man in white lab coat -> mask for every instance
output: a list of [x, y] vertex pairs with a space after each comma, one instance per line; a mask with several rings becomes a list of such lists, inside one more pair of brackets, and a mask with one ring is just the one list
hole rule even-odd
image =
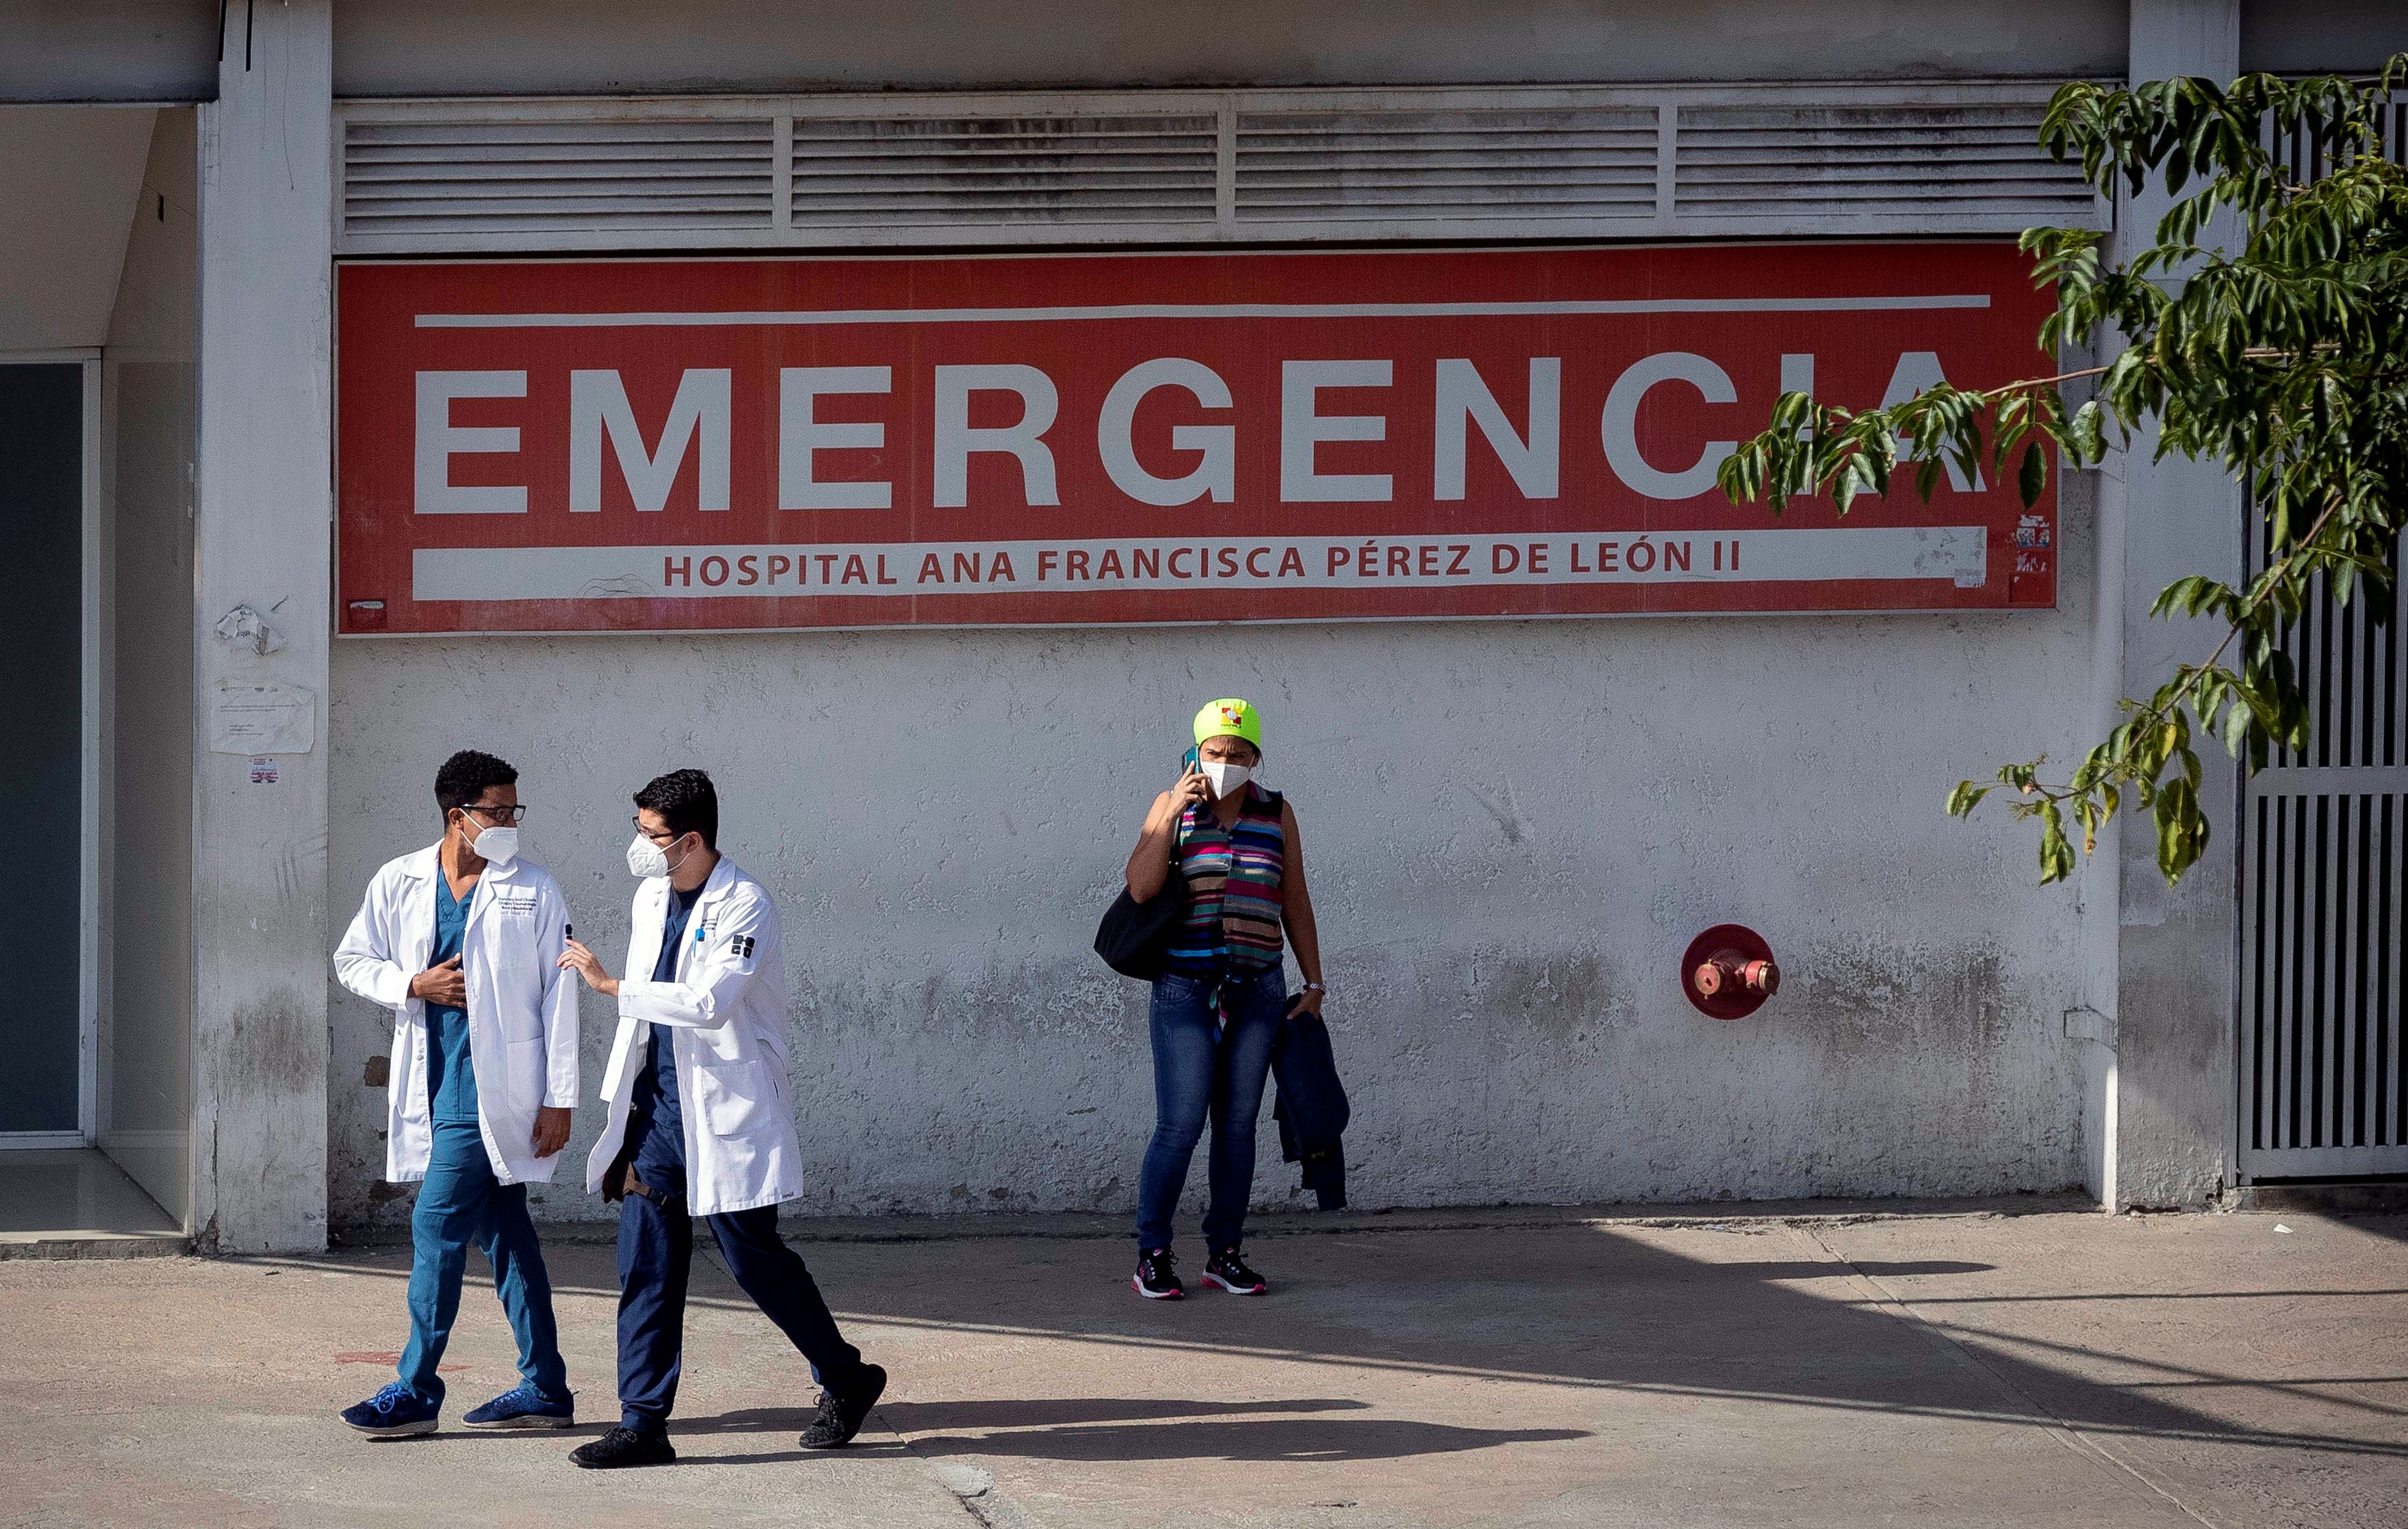
[[618, 1239], [620, 1426], [571, 1453], [578, 1465], [607, 1469], [674, 1461], [666, 1427], [677, 1390], [695, 1216], [707, 1220], [732, 1277], [806, 1357], [823, 1389], [817, 1415], [799, 1439], [805, 1449], [838, 1448], [853, 1439], [884, 1388], [887, 1375], [844, 1340], [803, 1260], [778, 1237], [776, 1204], [803, 1193], [799, 1154], [788, 1098], [785, 993], [778, 913], [764, 887], [717, 852], [718, 801], [710, 777], [695, 769], [658, 776], [635, 796], [637, 834], [628, 850], [629, 869], [643, 881], [635, 898], [625, 978], [613, 978], [587, 947], [571, 939], [560, 961], [619, 1004], [620, 1023], [601, 1092], [610, 1113], [588, 1162], [587, 1188], [624, 1201]]
[[387, 1179], [421, 1183], [412, 1219], [414, 1255], [408, 1296], [411, 1331], [395, 1382], [340, 1415], [355, 1430], [376, 1435], [423, 1434], [436, 1429], [445, 1389], [438, 1368], [457, 1311], [468, 1246], [485, 1252], [518, 1346], [522, 1384], [464, 1415], [462, 1422], [477, 1428], [563, 1428], [574, 1421], [544, 1262], [527, 1207], [527, 1183], [549, 1181], [566, 1140], [580, 1077], [576, 985], [557, 968], [569, 930], [565, 902], [553, 877], [518, 855], [517, 772], [497, 757], [472, 750], [454, 754], [437, 772], [435, 796], [446, 820], [442, 841], [381, 867], [333, 959], [344, 987], [394, 1012], [388, 1077]]

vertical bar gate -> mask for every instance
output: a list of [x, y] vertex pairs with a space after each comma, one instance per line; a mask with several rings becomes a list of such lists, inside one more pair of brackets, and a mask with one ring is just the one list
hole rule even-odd
[[[2313, 738], [2305, 752], [2278, 751], [2242, 788], [2242, 959], [2239, 1026], [2238, 1171], [2248, 1178], [2408, 1174], [2408, 1055], [2403, 1055], [2403, 920], [2408, 920], [2408, 636], [2400, 589], [2371, 600], [2363, 585], [2345, 608], [2320, 587], [2284, 644], [2304, 671]], [[2301, 135], [2273, 146], [2303, 182], [2324, 173], [2322, 159]], [[2397, 160], [2408, 145], [2408, 102], [2395, 101], [2384, 123], [2386, 151]], [[2253, 574], [2266, 563], [2263, 527], [2248, 536]]]

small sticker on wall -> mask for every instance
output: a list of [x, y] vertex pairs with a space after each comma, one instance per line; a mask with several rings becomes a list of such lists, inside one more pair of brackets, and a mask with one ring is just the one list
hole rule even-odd
[[251, 785], [265, 785], [279, 783], [279, 770], [276, 758], [269, 757], [251, 757], [249, 760], [249, 780]]

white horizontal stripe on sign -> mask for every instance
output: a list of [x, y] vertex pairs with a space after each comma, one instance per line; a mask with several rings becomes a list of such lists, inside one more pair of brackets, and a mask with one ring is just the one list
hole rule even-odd
[[1073, 307], [723, 311], [642, 311], [589, 313], [419, 314], [414, 321], [420, 328], [489, 328], [832, 325], [853, 325], [1020, 323], [1147, 319], [1260, 319], [1523, 316], [1764, 312], [1837, 312], [1988, 308], [1991, 298], [1985, 294], [1910, 296], [1683, 298], [1475, 303], [1242, 304], [1201, 305], [1144, 304]]
[[642, 599], [1111, 593], [1197, 589], [1378, 589], [1536, 584], [1947, 580], [1959, 587], [1978, 587], [1986, 575], [1986, 532], [1981, 526], [1649, 534], [1609, 532], [1420, 537], [1087, 540], [682, 546], [422, 548], [413, 553], [412, 598], [420, 601], [577, 600]]

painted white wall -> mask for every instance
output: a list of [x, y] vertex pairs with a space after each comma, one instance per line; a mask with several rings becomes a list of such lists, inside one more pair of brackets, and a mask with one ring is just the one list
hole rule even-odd
[[[437, 836], [433, 773], [452, 748], [489, 748], [521, 768], [528, 854], [560, 876], [580, 930], [615, 959], [626, 937], [628, 794], [657, 771], [702, 764], [724, 790], [723, 846], [781, 898], [793, 978], [794, 1090], [817, 1213], [1127, 1209], [1152, 1111], [1144, 988], [1108, 973], [1088, 947], [1146, 804], [1175, 772], [1188, 716], [1214, 695], [1248, 695], [1268, 718], [1268, 783], [1295, 794], [1324, 930], [1338, 1050], [1356, 1107], [1347, 1145], [1359, 1204], [1976, 1192], [2060, 1188], [2081, 1176], [2073, 1045], [2061, 1032], [2079, 983], [2073, 895], [2036, 889], [2031, 836], [1995, 814], [1967, 827], [1939, 811], [1956, 778], [2074, 742], [2088, 656], [2090, 483], [2075, 478], [2064, 498], [2066, 585], [2060, 613], [562, 639], [345, 641], [334, 655], [331, 894], [345, 914], [380, 861]], [[400, 1218], [407, 1200], [377, 1182], [387, 1017], [336, 993], [331, 1082], [332, 1213], [338, 1225]], [[1695, 932], [1727, 919], [1757, 926], [1786, 965], [1784, 991], [1748, 1022], [1704, 1020], [1678, 993], [1677, 959]], [[1258, 1199], [1296, 1203], [1267, 1118]], [[585, 1003], [588, 1093], [610, 1039], [609, 1005]], [[603, 1208], [566, 1183], [538, 1192], [545, 1217], [589, 1217]], [[591, 1104], [580, 1111], [573, 1157], [600, 1126]]]
[[193, 597], [193, 467], [195, 440], [197, 289], [197, 123], [192, 108], [159, 111], [103, 357], [111, 469], [109, 522], [114, 534], [113, 595], [114, 749], [105, 929], [116, 932], [100, 943], [108, 986], [103, 1008], [101, 1145], [153, 1198], [180, 1220], [190, 1208], [192, 928], [193, 630], [186, 613]]
[[538, 0], [342, 0], [337, 36], [336, 88], [341, 95], [534, 94], [733, 90], [1481, 83], [1587, 81], [2116, 76], [2124, 60], [2125, 6], [2117, 0], [2027, 0], [2014, 7], [1968, 7], [1957, 0], [1226, 0], [1207, 7], [1168, 0], [1063, 0], [1009, 7], [958, 0], [870, 8], [836, 0], [689, 0], [670, 7], [642, 0], [595, 0], [565, 24], [562, 7]]
[[[194, 755], [194, 1223], [205, 1244], [228, 1251], [306, 1250], [324, 1246], [327, 918], [325, 909], [326, 799], [322, 710], [327, 680], [331, 499], [331, 107], [328, 0], [295, 0], [258, 10], [251, 65], [230, 49], [217, 101], [202, 109], [200, 443], [196, 539], [195, 724], [204, 731], [219, 681], [264, 679], [308, 688], [320, 698], [319, 746], [281, 757], [276, 785], [251, 785], [243, 755]], [[266, 657], [209, 634], [220, 617], [243, 603], [267, 613], [287, 644]]]

